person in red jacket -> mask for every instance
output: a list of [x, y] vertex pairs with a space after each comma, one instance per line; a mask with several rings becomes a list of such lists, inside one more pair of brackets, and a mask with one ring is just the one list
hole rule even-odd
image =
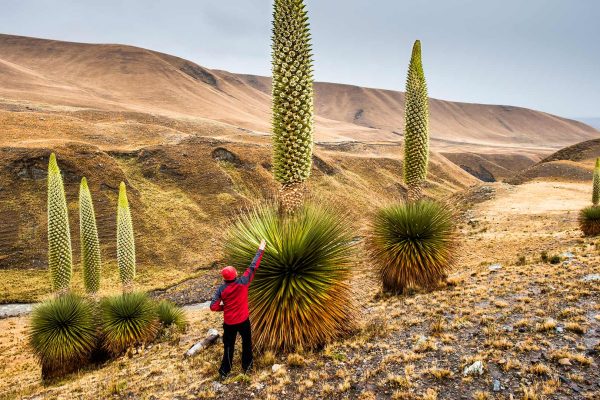
[[267, 243], [263, 239], [255, 256], [250, 265], [243, 275], [238, 278], [236, 269], [231, 266], [224, 267], [221, 272], [224, 282], [217, 290], [212, 299], [210, 306], [211, 311], [224, 311], [223, 335], [224, 353], [219, 371], [220, 377], [225, 378], [231, 370], [236, 339], [238, 332], [242, 339], [242, 367], [245, 372], [249, 371], [252, 366], [253, 360], [251, 334], [248, 306], [248, 288], [254, 277], [255, 271], [259, 266]]

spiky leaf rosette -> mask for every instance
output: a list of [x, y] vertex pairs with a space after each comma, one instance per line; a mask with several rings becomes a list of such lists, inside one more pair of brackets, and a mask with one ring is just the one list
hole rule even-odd
[[585, 236], [596, 236], [600, 234], [600, 206], [590, 206], [581, 210], [579, 214], [578, 220], [581, 231], [583, 232]]
[[100, 284], [101, 260], [100, 248], [96, 223], [95, 213], [91, 195], [85, 176], [81, 182], [79, 196], [80, 230], [81, 254], [84, 283], [86, 290], [89, 294], [94, 294], [98, 292]]
[[593, 188], [592, 201], [593, 205], [597, 206], [600, 200], [600, 158], [597, 158], [596, 161], [595, 167], [593, 173]]
[[178, 330], [183, 331], [187, 328], [187, 321], [185, 313], [182, 309], [173, 303], [167, 300], [163, 300], [158, 303], [157, 310], [158, 318], [161, 323], [164, 327], [175, 326]]
[[408, 197], [410, 201], [417, 200], [422, 197], [422, 185], [427, 176], [429, 153], [429, 109], [427, 88], [421, 58], [421, 44], [418, 39], [414, 44], [407, 77], [405, 99], [405, 131], [404, 162], [403, 166], [405, 183], [408, 189]]
[[48, 215], [48, 264], [51, 276], [53, 290], [59, 292], [65, 292], [69, 288], [72, 275], [72, 252], [70, 231], [69, 227], [68, 210], [62, 176], [56, 160], [56, 156], [53, 152], [50, 157], [48, 171], [48, 197], [47, 201]]
[[369, 242], [370, 251], [376, 261], [384, 290], [389, 292], [400, 293], [407, 287], [429, 287], [435, 285], [439, 280], [444, 278], [453, 265], [455, 252], [455, 230], [453, 222], [453, 215], [449, 208], [433, 201], [425, 200], [420, 201], [394, 205], [381, 209], [376, 216], [372, 228], [372, 236]]
[[122, 283], [125, 288], [129, 288], [132, 286], [136, 271], [136, 259], [134, 234], [132, 220], [126, 192], [126, 186], [122, 181], [120, 185], [118, 204], [117, 217], [117, 259], [120, 277]]
[[273, 169], [275, 178], [282, 185], [280, 201], [284, 210], [293, 211], [301, 205], [303, 190], [297, 187], [310, 176], [312, 161], [313, 137], [313, 86], [312, 55], [307, 11], [303, 0], [274, 0], [272, 48], [272, 77]]
[[60, 376], [78, 369], [88, 360], [96, 344], [96, 332], [91, 305], [83, 299], [73, 294], [67, 294], [43, 303], [34, 309], [31, 316], [31, 326], [29, 334], [29, 343], [42, 366], [42, 374], [44, 378], [50, 378]]
[[265, 350], [286, 351], [315, 348], [338, 337], [351, 329], [355, 310], [350, 297], [350, 269], [354, 262], [351, 242], [352, 234], [347, 217], [327, 208], [306, 204], [294, 214], [279, 214], [275, 207], [261, 206], [241, 216], [230, 230], [225, 243], [225, 252], [228, 260], [241, 267], [248, 265], [253, 257], [260, 239], [264, 238], [268, 243], [259, 268], [249, 290], [250, 312], [256, 346]]
[[150, 298], [144, 292], [132, 292], [104, 299], [100, 304], [101, 312], [101, 320], [103, 339], [103, 346], [111, 353], [117, 355], [123, 352], [128, 348], [137, 344], [146, 343], [154, 340], [158, 332], [158, 324], [156, 308]]

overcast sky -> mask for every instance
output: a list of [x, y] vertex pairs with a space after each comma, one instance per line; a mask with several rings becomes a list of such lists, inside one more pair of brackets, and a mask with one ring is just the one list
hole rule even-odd
[[[425, 70], [431, 97], [468, 102], [518, 105], [570, 117], [600, 116], [600, 0], [307, 0], [313, 36], [316, 80], [403, 90], [412, 41], [422, 39]], [[204, 66], [236, 72], [266, 75], [270, 73], [270, 38], [271, 0], [0, 0], [0, 30], [4, 33], [82, 42], [131, 44], [172, 54], [194, 61]]]

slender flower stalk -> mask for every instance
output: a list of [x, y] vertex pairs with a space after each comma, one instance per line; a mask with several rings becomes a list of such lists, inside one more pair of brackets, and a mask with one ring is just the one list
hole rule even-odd
[[273, 82], [272, 86], [273, 136], [273, 169], [275, 178], [280, 184], [280, 203], [283, 212], [294, 212], [302, 205], [305, 191], [304, 181], [310, 176], [312, 164], [313, 138], [313, 75], [309, 25], [306, 7], [303, 0], [274, 0], [272, 48], [272, 68]]
[[409, 201], [419, 200], [422, 196], [422, 188], [427, 176], [429, 153], [429, 110], [427, 88], [421, 57], [421, 44], [418, 39], [414, 44], [407, 77], [405, 101], [405, 122], [404, 171], [404, 179], [408, 191], [407, 196]]
[[67, 203], [64, 188], [61, 172], [58, 166], [55, 154], [53, 152], [50, 157], [48, 171], [48, 197], [47, 201], [48, 213], [48, 264], [51, 276], [52, 287], [59, 295], [67, 292], [70, 285], [72, 274], [72, 252]]

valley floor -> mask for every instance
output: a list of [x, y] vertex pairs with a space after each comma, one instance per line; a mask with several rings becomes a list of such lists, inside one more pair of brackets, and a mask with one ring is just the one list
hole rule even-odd
[[[189, 312], [191, 325], [187, 333], [133, 353], [98, 368], [91, 368], [44, 387], [40, 380], [40, 370], [26, 346], [27, 316], [0, 320], [0, 398], [42, 399], [102, 398], [169, 399], [217, 398], [309, 399], [314, 398], [389, 399], [600, 399], [600, 281], [586, 281], [583, 277], [600, 273], [600, 256], [598, 238], [583, 238], [577, 227], [577, 211], [588, 203], [590, 184], [546, 182], [534, 182], [518, 186], [495, 184], [470, 191], [465, 198], [469, 205], [461, 224], [462, 246], [457, 270], [450, 276], [448, 285], [431, 292], [418, 292], [398, 297], [381, 296], [370, 265], [361, 262], [354, 284], [357, 303], [362, 306], [360, 327], [354, 335], [329, 346], [319, 353], [301, 353], [285, 358], [268, 354], [258, 357], [255, 371], [249, 376], [235, 374], [225, 382], [215, 382], [221, 349], [216, 345], [195, 358], [185, 360], [182, 354], [210, 328], [220, 326], [219, 315], [203, 310]], [[482, 374], [464, 376], [463, 369], [477, 361], [483, 364]], [[561, 258], [555, 265], [546, 260], [546, 256]], [[274, 362], [282, 367], [273, 373]]]

